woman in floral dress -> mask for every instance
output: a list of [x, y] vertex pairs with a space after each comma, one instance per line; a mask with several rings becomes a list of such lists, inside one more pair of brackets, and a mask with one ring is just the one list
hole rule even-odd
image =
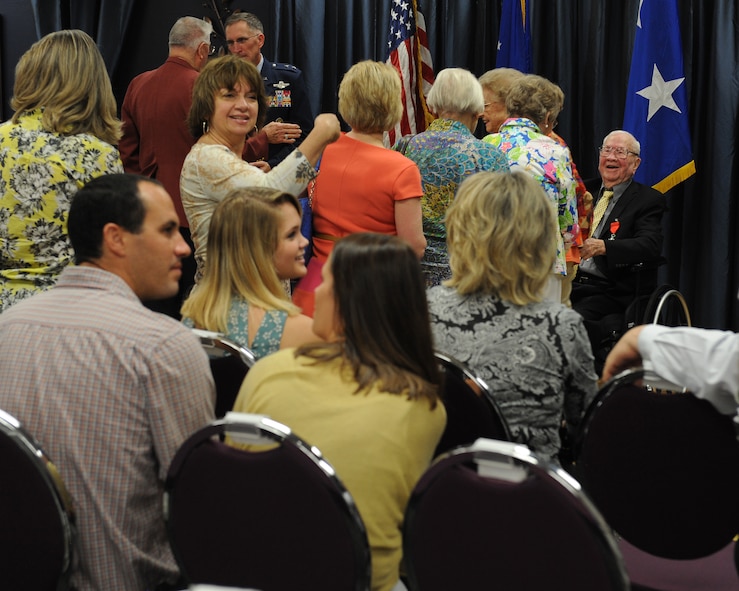
[[524, 75], [513, 84], [506, 97], [506, 109], [510, 116], [500, 127], [499, 132], [486, 136], [483, 140], [499, 148], [506, 155], [511, 170], [523, 170], [539, 182], [549, 197], [557, 214], [560, 232], [557, 238], [557, 254], [552, 274], [545, 287], [545, 300], [561, 302], [562, 280], [566, 273], [565, 253], [575, 241], [579, 232], [576, 196], [576, 186], [573, 174], [569, 149], [560, 145], [547, 135], [557, 125], [557, 118], [564, 102], [564, 94], [558, 86], [543, 77], [535, 75]]
[[47, 35], [33, 45], [21, 58], [17, 66], [12, 105], [15, 112], [12, 118], [0, 126], [0, 312], [20, 300], [52, 286], [63, 268], [72, 260], [72, 249], [67, 236], [66, 221], [72, 195], [90, 180], [103, 174], [124, 172], [116, 147], [121, 134], [121, 124], [116, 115], [116, 103], [102, 57], [94, 41], [84, 31], [64, 30]]
[[484, 108], [483, 92], [480, 83], [469, 71], [459, 68], [448, 68], [439, 72], [427, 98], [428, 106], [437, 117], [424, 132], [416, 135], [409, 140], [404, 154], [416, 163], [421, 173], [424, 193], [422, 199], [423, 229], [427, 244], [425, 253], [421, 263], [428, 286], [437, 285], [450, 276], [444, 220], [447, 208], [453, 201], [458, 186], [465, 178], [479, 171], [505, 172], [509, 170], [508, 161], [500, 150], [476, 138], [473, 134]]

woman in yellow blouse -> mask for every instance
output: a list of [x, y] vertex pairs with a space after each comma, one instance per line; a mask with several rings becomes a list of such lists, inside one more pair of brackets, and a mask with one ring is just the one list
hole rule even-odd
[[124, 172], [116, 145], [121, 134], [121, 124], [116, 115], [116, 103], [102, 57], [94, 41], [84, 31], [64, 30], [47, 35], [35, 43], [21, 58], [16, 68], [16, 77], [11, 105], [15, 112], [12, 118], [0, 126], [0, 312], [20, 300], [52, 286], [61, 270], [72, 260], [72, 249], [67, 237], [66, 221], [72, 195], [88, 181], [103, 174]]

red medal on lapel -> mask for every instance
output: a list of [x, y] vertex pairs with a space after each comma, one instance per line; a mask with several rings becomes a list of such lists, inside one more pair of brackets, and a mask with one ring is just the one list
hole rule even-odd
[[615, 219], [610, 225], [610, 231], [611, 235], [610, 238], [611, 240], [615, 239], [616, 234], [618, 230], [620, 227], [620, 223], [618, 219]]

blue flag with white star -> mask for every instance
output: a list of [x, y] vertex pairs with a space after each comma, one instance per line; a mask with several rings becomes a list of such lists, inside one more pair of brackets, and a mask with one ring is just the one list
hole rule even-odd
[[696, 173], [692, 153], [688, 115], [687, 86], [684, 74], [682, 48], [679, 25], [677, 0], [640, 0], [639, 11], [627, 93], [623, 128], [633, 134], [641, 144], [641, 163], [635, 175], [635, 180], [655, 188], [663, 193]]
[[530, 73], [532, 69], [531, 51], [530, 18], [528, 10], [528, 0], [503, 0], [496, 60], [496, 67], [507, 67], [516, 69], [524, 73]]

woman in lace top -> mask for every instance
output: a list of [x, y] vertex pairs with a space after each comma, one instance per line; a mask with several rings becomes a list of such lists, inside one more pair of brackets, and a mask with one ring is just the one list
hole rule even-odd
[[303, 191], [316, 174], [314, 167], [326, 146], [338, 138], [340, 131], [338, 120], [334, 114], [321, 114], [316, 118], [314, 128], [297, 149], [280, 164], [266, 173], [244, 161], [242, 155], [246, 138], [265, 117], [267, 101], [261, 76], [253, 64], [236, 56], [225, 56], [214, 59], [205, 66], [196, 80], [193, 90], [193, 98], [188, 121], [191, 133], [198, 138], [184, 162], [180, 178], [181, 198], [190, 225], [197, 265], [196, 282], [202, 277], [205, 266], [207, 240], [210, 220], [216, 205], [235, 189], [258, 186], [274, 188], [295, 195]]
[[429, 289], [429, 303], [436, 348], [457, 358], [476, 372], [487, 382], [511, 429], [514, 440], [525, 444], [547, 459], [557, 459], [560, 448], [560, 426], [572, 431], [579, 424], [586, 405], [595, 394], [596, 384], [592, 353], [582, 319], [579, 314], [557, 302], [541, 301], [556, 253], [558, 230], [556, 215], [540, 185], [526, 173], [518, 171], [507, 174], [483, 172], [472, 176], [461, 184], [456, 198], [447, 213], [447, 230], [452, 278], [442, 285]]
[[290, 302], [281, 281], [302, 277], [306, 271], [304, 253], [308, 242], [300, 233], [301, 209], [296, 197], [278, 190], [257, 187], [233, 191], [214, 210], [208, 239], [209, 261], [203, 279], [182, 306], [183, 321], [186, 325], [226, 334], [228, 338], [252, 350], [258, 358], [282, 349], [320, 340], [311, 329], [312, 321]]

